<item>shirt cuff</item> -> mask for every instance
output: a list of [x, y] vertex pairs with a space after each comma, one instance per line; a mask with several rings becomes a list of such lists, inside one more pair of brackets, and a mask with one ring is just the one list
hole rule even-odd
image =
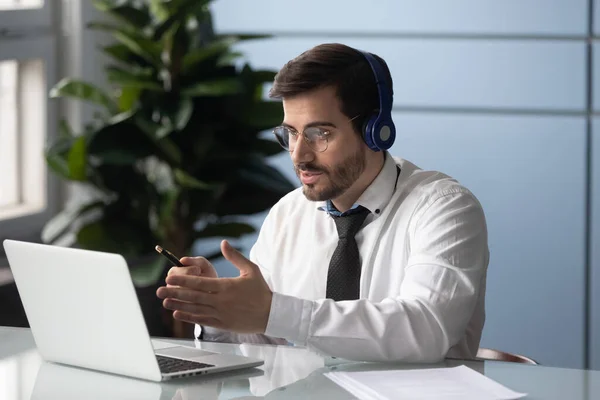
[[295, 344], [305, 346], [307, 341], [313, 308], [313, 301], [307, 300], [274, 292], [272, 299], [271, 308], [265, 334], [269, 336], [283, 338]]

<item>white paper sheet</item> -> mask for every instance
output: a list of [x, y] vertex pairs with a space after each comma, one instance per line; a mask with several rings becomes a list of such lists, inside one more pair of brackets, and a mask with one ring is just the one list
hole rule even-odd
[[426, 369], [346, 372], [331, 372], [323, 374], [361, 400], [398, 400], [402, 399], [451, 400], [510, 400], [525, 397], [526, 393], [517, 393], [481, 374], [465, 366], [457, 366], [459, 367]]

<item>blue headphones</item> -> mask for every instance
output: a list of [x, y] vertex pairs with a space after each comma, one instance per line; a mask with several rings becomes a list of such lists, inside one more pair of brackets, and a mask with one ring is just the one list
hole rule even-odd
[[395, 140], [396, 131], [394, 123], [391, 116], [392, 102], [392, 98], [384, 70], [381, 65], [374, 56], [367, 52], [358, 50], [365, 57], [373, 71], [378, 91], [379, 103], [379, 109], [377, 114], [373, 114], [367, 119], [363, 128], [364, 139], [369, 148], [374, 151], [387, 150], [392, 146]]

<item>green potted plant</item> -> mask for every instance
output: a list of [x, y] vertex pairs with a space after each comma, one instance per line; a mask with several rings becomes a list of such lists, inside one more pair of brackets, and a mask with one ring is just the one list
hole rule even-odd
[[[94, 5], [113, 22], [94, 23], [89, 27], [110, 32], [116, 42], [100, 49], [114, 62], [106, 67], [106, 77], [111, 86], [105, 90], [83, 81], [65, 78], [53, 87], [50, 94], [52, 98], [66, 97], [92, 103], [99, 107], [95, 119], [80, 132], [74, 133], [65, 121], [61, 122], [59, 137], [48, 145], [45, 154], [48, 166], [61, 178], [88, 187], [93, 195], [90, 201], [67, 208], [48, 223], [43, 231], [43, 241], [121, 254], [131, 261], [133, 279], [137, 286], [154, 288], [169, 268], [164, 258], [153, 251], [157, 243], [178, 255], [189, 254], [195, 241], [212, 237], [235, 238], [254, 232], [256, 228], [243, 220], [245, 216], [268, 210], [277, 200], [294, 188], [293, 184], [268, 163], [267, 158], [281, 152], [282, 148], [273, 140], [264, 138], [263, 133], [282, 120], [281, 103], [263, 100], [263, 86], [274, 79], [275, 71], [252, 69], [250, 65], [239, 63], [243, 56], [232, 47], [239, 40], [260, 40], [261, 36], [219, 35], [213, 32], [208, 0], [173, 0], [127, 1], [93, 0]], [[216, 247], [208, 259], [221, 257]]]

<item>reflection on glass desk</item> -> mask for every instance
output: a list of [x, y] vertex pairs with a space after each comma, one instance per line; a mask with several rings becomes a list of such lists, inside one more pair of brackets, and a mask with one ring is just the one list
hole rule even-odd
[[426, 368], [465, 365], [516, 391], [528, 393], [527, 399], [600, 399], [600, 371], [577, 370], [492, 361], [474, 361], [450, 360], [437, 364], [381, 364], [352, 362], [323, 356], [299, 347], [248, 344], [231, 344], [161, 339], [193, 347], [220, 352], [246, 355], [263, 359], [266, 363], [259, 367], [213, 375], [191, 377], [158, 383], [44, 362], [36, 350], [34, 341], [29, 329], [0, 327], [0, 399], [7, 400], [44, 399], [143, 399], [147, 400], [170, 399], [184, 400], [217, 399], [353, 399], [353, 396], [327, 378], [322, 374], [334, 370], [349, 371]]

